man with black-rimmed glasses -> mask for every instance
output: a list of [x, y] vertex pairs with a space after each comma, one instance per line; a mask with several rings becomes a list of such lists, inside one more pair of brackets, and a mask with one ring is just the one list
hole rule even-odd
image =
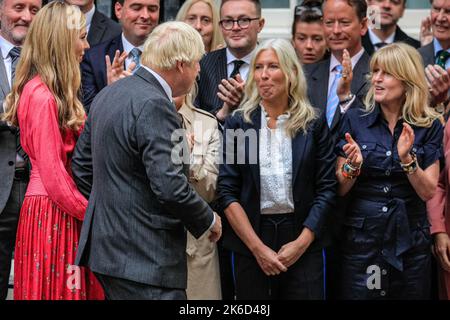
[[257, 44], [258, 35], [261, 31], [264, 25], [264, 20], [261, 16], [261, 5], [259, 0], [226, 0], [221, 2], [220, 13], [220, 27], [226, 44], [226, 48], [211, 52], [202, 59], [200, 76], [198, 81], [199, 91], [196, 103], [198, 107], [215, 114], [219, 121], [223, 122], [232, 111], [237, 108], [243, 96], [243, 92], [244, 84], [248, 74], [250, 60]]

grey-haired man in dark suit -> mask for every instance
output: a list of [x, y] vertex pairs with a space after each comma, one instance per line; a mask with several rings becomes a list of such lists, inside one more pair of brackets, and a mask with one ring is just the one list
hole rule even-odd
[[[175, 148], [180, 142], [171, 140], [172, 134], [181, 131], [181, 122], [171, 98], [189, 93], [199, 70], [199, 61], [204, 52], [204, 47], [201, 37], [195, 29], [182, 22], [168, 22], [154, 29], [144, 45], [142, 56], [142, 66], [134, 74], [103, 89], [94, 100], [84, 131], [75, 149], [72, 165], [75, 181], [82, 192], [89, 197], [89, 203], [82, 229], [76, 263], [90, 268], [97, 276], [104, 289], [107, 299], [184, 299], [187, 280], [185, 227], [196, 238], [210, 231], [210, 241], [217, 241], [221, 234], [221, 219], [189, 185], [185, 169]], [[182, 145], [187, 148], [186, 141], [182, 139]]]
[[[28, 158], [20, 145], [18, 129], [11, 127], [6, 123], [0, 120], [0, 175], [1, 179], [0, 188], [0, 300], [6, 299], [7, 295], [12, 255], [15, 244], [16, 232], [19, 215], [29, 178], [29, 165]], [[15, 76], [15, 70], [20, 54], [20, 49], [32, 20], [42, 4], [41, 0], [0, 0], [0, 54], [1, 58], [0, 65], [0, 119], [3, 112], [3, 102], [10, 90]]]

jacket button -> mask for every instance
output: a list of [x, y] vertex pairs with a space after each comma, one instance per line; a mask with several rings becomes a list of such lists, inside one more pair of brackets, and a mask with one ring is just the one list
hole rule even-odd
[[387, 270], [385, 269], [382, 270], [382, 275], [387, 275]]
[[362, 148], [365, 149], [368, 147], [366, 145], [362, 145]]
[[392, 152], [391, 151], [387, 151], [386, 154], [386, 156], [389, 156], [387, 157], [391, 156]]
[[383, 208], [382, 206], [382, 211], [385, 212], [389, 211], [388, 210], [388, 209], [385, 205]]
[[384, 297], [386, 294], [386, 293], [383, 289], [380, 293], [380, 295]]
[[8, 164], [9, 166], [13, 166], [14, 164], [14, 162], [13, 161], [9, 161]]

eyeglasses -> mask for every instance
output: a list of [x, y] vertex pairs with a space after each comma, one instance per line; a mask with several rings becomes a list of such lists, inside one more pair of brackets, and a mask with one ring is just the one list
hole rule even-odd
[[308, 11], [315, 14], [319, 17], [323, 17], [323, 13], [321, 9], [320, 5], [310, 4], [306, 4], [308, 5], [299, 5], [295, 7], [295, 16], [299, 16]]
[[251, 22], [251, 21], [260, 19], [260, 17], [256, 17], [258, 18], [240, 18], [235, 20], [231, 19], [225, 19], [220, 21], [219, 23], [223, 29], [228, 30], [232, 30], [232, 27], [233, 29], [235, 22], [241, 29], [245, 29], [249, 27]]

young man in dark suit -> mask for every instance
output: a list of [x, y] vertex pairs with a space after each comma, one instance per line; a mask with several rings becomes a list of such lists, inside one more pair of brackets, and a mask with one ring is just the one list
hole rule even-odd
[[[90, 200], [81, 232], [77, 257], [77, 264], [89, 267], [96, 275], [104, 289], [107, 299], [117, 300], [164, 299], [186, 299], [187, 270], [186, 257], [186, 228], [197, 239], [208, 231], [210, 241], [217, 241], [221, 235], [221, 219], [191, 187], [187, 178], [184, 163], [189, 162], [176, 152], [178, 146], [188, 147], [185, 140], [172, 140], [173, 133], [185, 138], [179, 116], [172, 101], [172, 96], [182, 96], [189, 92], [199, 71], [199, 61], [204, 52], [204, 45], [200, 34], [190, 26], [181, 22], [168, 22], [156, 28], [145, 43], [142, 55], [142, 66], [132, 75], [118, 81], [102, 90], [94, 101], [84, 130], [77, 144], [72, 161], [73, 174], [78, 187]], [[105, 138], [109, 141], [105, 146]]]
[[97, 9], [94, 3], [94, 0], [66, 0], [66, 2], [73, 5], [77, 5], [80, 9], [85, 15], [86, 19], [86, 26], [88, 34], [87, 39], [90, 46], [91, 47], [95, 46], [100, 43], [107, 41], [119, 35], [122, 31], [120, 25], [116, 22], [109, 18], [99, 11]]
[[420, 41], [419, 41], [408, 36], [397, 24], [399, 20], [403, 15], [405, 10], [407, 0], [367, 0], [368, 5], [375, 9], [374, 14], [379, 15], [376, 20], [380, 24], [378, 25], [374, 24], [374, 20], [370, 23], [368, 31], [362, 38], [363, 47], [370, 56], [377, 50], [386, 45], [395, 42], [404, 42], [416, 48], [420, 48]]
[[99, 91], [109, 84], [125, 75], [129, 75], [134, 68], [139, 65], [140, 54], [143, 49], [143, 44], [148, 36], [157, 25], [159, 21], [160, 0], [118, 0], [115, 4], [115, 13], [121, 23], [123, 33], [108, 41], [93, 47], [87, 51], [81, 64], [82, 74], [82, 83], [83, 103], [87, 112], [89, 112], [90, 104]]
[[264, 20], [261, 16], [261, 5], [259, 0], [226, 0], [221, 2], [220, 13], [220, 27], [227, 47], [207, 54], [201, 61], [201, 69], [198, 84], [199, 91], [196, 101], [196, 105], [200, 108], [215, 114], [219, 121], [223, 122], [226, 117], [234, 110], [238, 107], [243, 96], [243, 90], [248, 73], [250, 62], [257, 44], [258, 35], [261, 31], [264, 25]]

